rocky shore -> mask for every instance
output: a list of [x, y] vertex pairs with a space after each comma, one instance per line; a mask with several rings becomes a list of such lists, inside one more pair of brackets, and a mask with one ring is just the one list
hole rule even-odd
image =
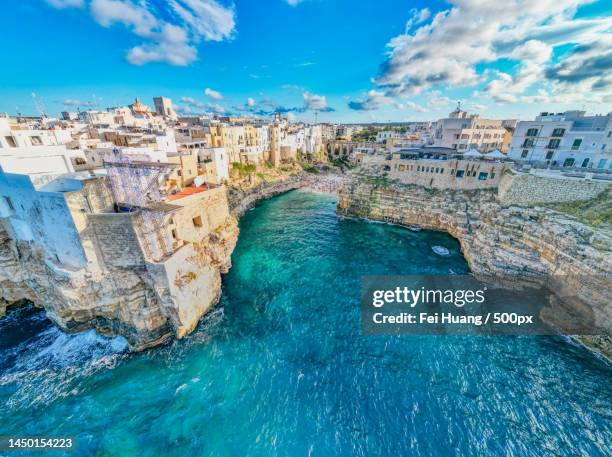
[[304, 172], [300, 172], [272, 181], [262, 182], [255, 186], [247, 188], [230, 187], [228, 193], [230, 211], [235, 217], [239, 218], [247, 211], [256, 205], [257, 202], [289, 191], [295, 189], [305, 187], [312, 183], [315, 179], [314, 175]]
[[[603, 333], [609, 335], [612, 328], [612, 317], [610, 273], [612, 269], [612, 238], [609, 231], [588, 226], [565, 214], [540, 206], [505, 206], [499, 203], [496, 190], [461, 191], [428, 189], [423, 187], [395, 184], [373, 177], [356, 176], [345, 184], [340, 191], [337, 211], [339, 215], [382, 221], [408, 226], [415, 225], [427, 229], [446, 231], [459, 241], [464, 255], [476, 278], [512, 287], [521, 287], [526, 284], [543, 285], [551, 290], [560, 300], [562, 312], [586, 312]], [[612, 341], [609, 336], [585, 336], [582, 341], [610, 358], [612, 354]], [[548, 319], [555, 323], [556, 314]]]

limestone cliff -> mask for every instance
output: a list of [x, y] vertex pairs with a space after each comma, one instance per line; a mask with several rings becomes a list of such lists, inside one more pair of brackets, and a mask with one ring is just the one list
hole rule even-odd
[[272, 197], [288, 191], [306, 186], [313, 182], [315, 179], [314, 175], [304, 172], [300, 172], [278, 178], [272, 181], [262, 182], [255, 186], [244, 188], [234, 187], [230, 187], [228, 191], [229, 204], [231, 213], [237, 217], [241, 217], [244, 213], [254, 206], [258, 201]]
[[0, 303], [10, 303], [25, 299], [45, 309], [49, 318], [66, 331], [79, 331], [92, 328], [105, 335], [122, 335], [127, 339], [132, 349], [140, 350], [160, 344], [174, 336], [180, 338], [192, 331], [204, 313], [218, 301], [221, 289], [221, 272], [227, 272], [231, 264], [231, 253], [237, 241], [238, 230], [235, 218], [231, 217], [198, 243], [190, 243], [182, 247], [166, 262], [148, 263], [138, 268], [97, 268], [63, 269], [51, 262], [35, 244], [14, 241], [5, 221], [0, 220]]
[[[544, 284], [557, 295], [579, 307], [586, 302], [599, 327], [609, 332], [612, 328], [612, 313], [610, 283], [612, 238], [609, 232], [584, 225], [571, 217], [544, 207], [506, 206], [499, 203], [496, 190], [461, 191], [427, 189], [423, 187], [394, 184], [377, 179], [360, 177], [350, 181], [339, 191], [338, 214], [384, 221], [404, 225], [416, 225], [428, 229], [445, 231], [460, 241], [464, 256], [476, 277], [508, 285], [517, 285], [522, 282]], [[609, 337], [606, 341], [599, 339], [600, 349], [610, 357]], [[585, 338], [593, 342], [597, 338]]]

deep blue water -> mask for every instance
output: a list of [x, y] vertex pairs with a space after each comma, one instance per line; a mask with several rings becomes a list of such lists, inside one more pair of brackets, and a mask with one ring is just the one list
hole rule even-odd
[[[360, 276], [378, 274], [468, 273], [457, 242], [446, 234], [431, 232], [414, 233], [398, 227], [336, 218], [334, 198], [295, 190], [261, 204], [241, 219], [241, 233], [230, 273], [225, 277], [222, 301], [190, 337], [138, 355], [127, 352], [122, 338], [107, 339], [90, 332], [67, 336], [52, 326], [42, 313], [26, 307], [12, 312], [0, 324], [0, 435], [68, 435], [76, 437], [77, 452], [68, 455], [206, 456], [328, 456], [611, 455], [612, 429], [612, 366], [561, 337], [494, 337], [422, 336], [366, 337], [360, 335], [359, 304]], [[452, 256], [442, 258], [431, 252], [434, 245], [448, 247]]]

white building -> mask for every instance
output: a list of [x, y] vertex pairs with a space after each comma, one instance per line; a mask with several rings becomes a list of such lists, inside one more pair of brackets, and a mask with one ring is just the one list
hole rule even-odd
[[70, 158], [70, 153], [63, 144], [58, 144], [58, 139], [53, 130], [23, 130], [11, 126], [8, 118], [4, 117], [0, 119], [0, 167], [6, 173], [20, 174], [34, 176], [57, 175], [74, 171]]
[[198, 161], [202, 164], [211, 163], [213, 166], [213, 171], [215, 175], [215, 180], [212, 182], [219, 183], [229, 179], [229, 157], [224, 147], [216, 147], [214, 148], [202, 148], [198, 150]]
[[487, 152], [503, 148], [504, 138], [507, 133], [506, 127], [511, 127], [517, 121], [507, 120], [496, 120], [482, 119], [476, 114], [469, 115], [468, 113], [457, 108], [446, 118], [437, 121], [433, 138], [433, 146], [438, 147], [451, 148], [463, 152], [469, 149], [476, 149], [481, 152]]
[[606, 115], [586, 116], [584, 111], [567, 111], [563, 113], [542, 113], [533, 121], [520, 121], [516, 128], [508, 156], [517, 161], [537, 163], [555, 166], [606, 169], [612, 169], [612, 112]]
[[399, 132], [394, 130], [386, 130], [382, 131], [379, 131], [376, 136], [376, 142], [379, 143], [384, 143], [388, 140], [393, 139], [401, 139], [403, 135]]

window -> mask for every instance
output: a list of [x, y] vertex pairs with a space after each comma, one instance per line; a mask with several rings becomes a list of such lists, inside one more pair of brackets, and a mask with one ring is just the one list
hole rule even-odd
[[30, 140], [32, 145], [42, 145], [42, 141], [40, 137], [38, 136], [33, 136], [29, 138], [31, 139]]
[[457, 179], [458, 178], [463, 178], [465, 171], [463, 170], [457, 170], [455, 175]]
[[17, 145], [14, 137], [10, 136], [6, 136], [5, 139], [9, 147], [17, 147]]
[[589, 162], [589, 158], [585, 158], [582, 163], [581, 167], [584, 168], [588, 166]]
[[527, 130], [526, 136], [537, 136], [538, 132], [538, 129], [534, 128], [531, 128]]
[[12, 202], [10, 198], [6, 196], [3, 197], [3, 198], [6, 203], [8, 207], [11, 211], [15, 211], [15, 209]]
[[563, 167], [572, 167], [574, 165], [575, 161], [575, 159], [573, 158], [568, 158], [564, 160]]
[[481, 181], [487, 180], [488, 176], [488, 173], [486, 172], [480, 172], [478, 178], [478, 180], [483, 180]]
[[574, 139], [571, 149], [573, 150], [577, 150], [580, 148], [582, 141], [582, 139]]
[[198, 216], [192, 219], [194, 227], [203, 227], [202, 219], [201, 216]]
[[531, 138], [526, 138], [523, 143], [522, 146], [524, 148], [532, 147], [534, 146], [534, 142], [535, 140]]
[[552, 137], [561, 137], [564, 135], [565, 129], [561, 128], [557, 128], [553, 130]]
[[178, 240], [178, 237], [176, 229], [172, 229], [171, 232], [173, 239]]
[[521, 158], [527, 158], [528, 152], [528, 150], [523, 150], [521, 154]]
[[548, 144], [547, 147], [549, 149], [556, 149], [558, 148], [560, 143], [560, 139], [550, 139]]
[[494, 179], [495, 177], [495, 173], [493, 172], [491, 172], [490, 179]]
[[467, 134], [462, 134], [461, 137], [461, 139], [469, 139], [469, 135]]
[[75, 164], [78, 165], [84, 165], [86, 164], [86, 160], [82, 159], [84, 158], [77, 157], [76, 159], [75, 157]]
[[548, 150], [550, 151], [547, 151], [545, 159], [548, 160], [552, 159], [553, 155], [554, 155], [554, 151], [552, 150]]
[[597, 166], [598, 169], [604, 169], [607, 161], [607, 159], [600, 159]]

